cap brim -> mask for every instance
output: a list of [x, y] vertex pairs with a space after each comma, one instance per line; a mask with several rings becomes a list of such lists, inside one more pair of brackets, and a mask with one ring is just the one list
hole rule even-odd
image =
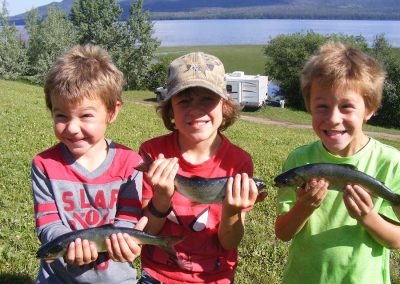
[[177, 94], [186, 89], [194, 87], [199, 87], [207, 89], [218, 95], [224, 99], [228, 99], [227, 91], [219, 88], [216, 88], [215, 85], [203, 80], [189, 80], [191, 81], [181, 82], [175, 85], [175, 87], [167, 90], [167, 94], [165, 98], [165, 101], [169, 99], [173, 96]]

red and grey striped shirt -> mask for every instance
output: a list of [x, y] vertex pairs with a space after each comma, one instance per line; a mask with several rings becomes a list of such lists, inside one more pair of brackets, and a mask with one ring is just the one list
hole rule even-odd
[[[75, 161], [65, 145], [60, 143], [35, 156], [32, 165], [32, 185], [37, 233], [42, 243], [46, 243], [63, 234], [75, 230], [100, 226], [106, 224], [114, 223], [118, 226], [133, 227], [141, 215], [142, 179], [142, 173], [133, 169], [142, 159], [137, 153], [126, 147], [107, 140], [109, 148], [106, 158], [98, 168], [91, 172]], [[136, 269], [129, 263], [122, 263], [114, 262], [106, 257], [99, 257], [97, 263], [83, 266], [67, 265], [61, 257], [50, 265], [42, 260], [37, 283], [68, 283], [72, 282], [123, 283], [136, 279]]]

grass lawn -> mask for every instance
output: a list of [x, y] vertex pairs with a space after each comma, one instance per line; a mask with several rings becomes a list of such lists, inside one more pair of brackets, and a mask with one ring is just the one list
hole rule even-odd
[[[37, 274], [39, 261], [35, 257], [35, 253], [39, 246], [35, 231], [30, 179], [31, 160], [34, 155], [56, 143], [54, 136], [49, 112], [45, 108], [43, 88], [22, 83], [0, 80], [0, 127], [2, 135], [0, 137], [0, 212], [0, 283], [27, 283], [32, 281]], [[281, 165], [290, 151], [300, 145], [314, 141], [316, 137], [311, 130], [281, 128], [274, 126], [266, 126], [240, 120], [225, 132], [231, 140], [252, 154], [255, 166], [255, 176], [266, 180], [269, 195], [263, 203], [256, 205], [247, 218], [246, 233], [240, 247], [239, 262], [235, 283], [279, 283], [287, 253], [287, 244], [277, 240], [274, 235], [275, 203], [276, 189], [272, 185], [272, 180], [280, 171]], [[166, 133], [160, 119], [155, 113], [153, 106], [134, 103], [153, 100], [150, 92], [124, 92], [125, 102], [117, 122], [108, 129], [107, 136], [136, 150], [142, 142], [152, 137]], [[400, 283], [400, 254], [394, 251], [392, 259], [392, 283]], [[296, 121], [298, 115], [304, 115], [277, 108], [275, 115], [283, 116], [282, 112], [289, 117], [293, 114]], [[384, 141], [400, 149], [400, 141]], [[252, 115], [261, 115], [263, 111]], [[138, 260], [134, 264], [139, 265]]]

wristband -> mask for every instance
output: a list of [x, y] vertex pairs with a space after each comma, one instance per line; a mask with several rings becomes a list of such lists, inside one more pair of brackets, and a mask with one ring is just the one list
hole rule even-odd
[[164, 213], [157, 210], [154, 206], [152, 202], [152, 199], [150, 199], [150, 202], [149, 202], [147, 207], [153, 216], [160, 218], [164, 218], [168, 216], [172, 210], [173, 208], [171, 205], [165, 213]]

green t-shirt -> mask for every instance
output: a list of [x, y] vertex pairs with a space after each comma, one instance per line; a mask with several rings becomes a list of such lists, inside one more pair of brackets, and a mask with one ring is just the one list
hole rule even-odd
[[[364, 228], [355, 219], [351, 218], [344, 204], [341, 192], [334, 190], [328, 190], [328, 194], [320, 207], [316, 209], [300, 232], [293, 238], [290, 248], [282, 283], [307, 283], [314, 284], [318, 283], [331, 284], [346, 283], [369, 284], [390, 283], [389, 261], [390, 257], [390, 250], [384, 247], [374, 240]], [[400, 152], [392, 147], [381, 143], [371, 138], [367, 145], [352, 157], [338, 157], [329, 153], [319, 141], [298, 148], [289, 155], [284, 165], [283, 171], [309, 163], [342, 163], [355, 165], [358, 169], [383, 182], [396, 193], [400, 193]], [[283, 214], [287, 212], [294, 206], [296, 199], [294, 188], [285, 188], [278, 191], [278, 214]], [[395, 222], [399, 222], [390, 204], [381, 198], [373, 197], [374, 209], [382, 215]]]

